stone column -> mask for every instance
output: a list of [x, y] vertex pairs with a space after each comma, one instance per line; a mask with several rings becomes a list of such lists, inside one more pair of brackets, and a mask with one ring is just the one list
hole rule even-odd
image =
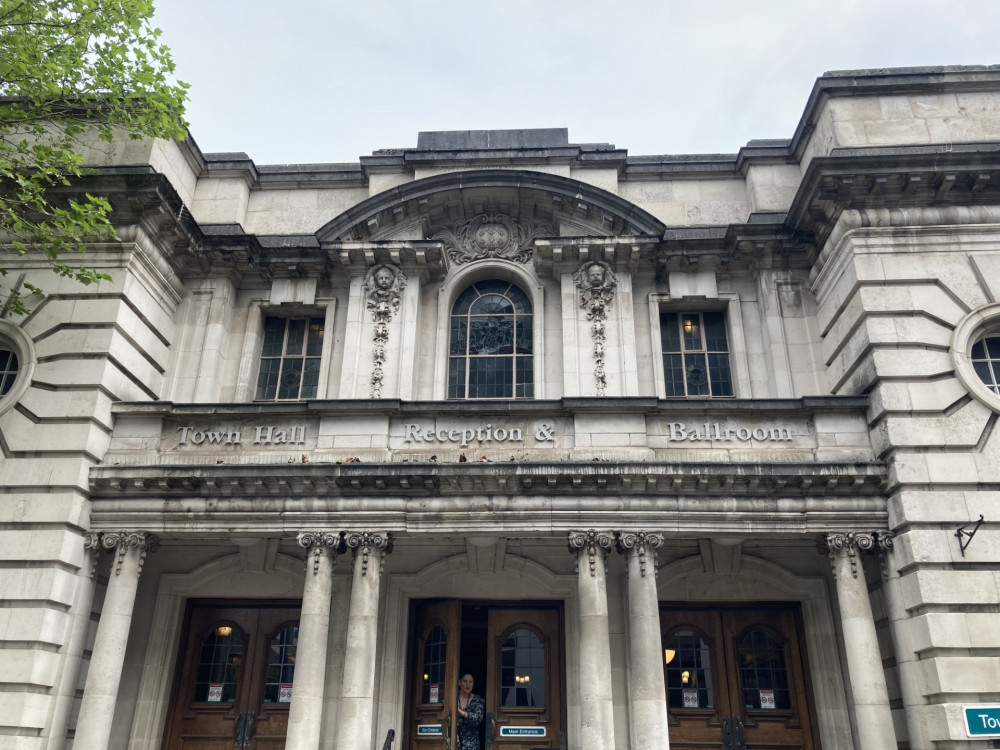
[[340, 532], [301, 532], [297, 538], [298, 544], [307, 550], [306, 572], [296, 651], [296, 661], [285, 746], [289, 750], [315, 750], [319, 745], [322, 723], [333, 576], [333, 570], [340, 543]]
[[335, 747], [366, 750], [373, 745], [373, 709], [380, 582], [385, 556], [392, 550], [392, 539], [388, 532], [346, 532], [345, 543], [355, 552], [347, 630], [347, 641], [344, 663], [339, 723]]
[[628, 579], [629, 675], [629, 700], [631, 735], [631, 749], [636, 750], [669, 750], [668, 723], [656, 577], [656, 551], [663, 543], [663, 535], [655, 533], [623, 531], [617, 534], [619, 550], [625, 554]]
[[97, 550], [100, 546], [100, 535], [89, 531], [84, 537], [85, 556], [77, 580], [77, 593], [70, 612], [72, 620], [63, 669], [60, 679], [48, 737], [47, 750], [61, 750], [65, 745], [70, 712], [75, 700], [78, 681], [94, 599], [97, 562]]
[[[103, 532], [98, 539], [103, 549], [116, 551], [116, 559], [111, 571], [92, 653], [75, 733], [74, 747], [89, 750], [106, 750], [109, 743], [117, 697], [140, 573], [147, 552], [154, 552], [159, 546], [158, 539], [144, 532], [122, 532]], [[87, 543], [96, 546], [97, 538], [92, 536]]]
[[858, 557], [859, 552], [875, 550], [877, 542], [876, 534], [859, 532], [829, 533], [819, 544], [820, 551], [829, 555], [835, 577], [848, 670], [848, 677], [853, 698], [859, 746], [866, 748], [893, 748], [897, 746], [880, 652], [863, 567]]
[[592, 530], [569, 533], [569, 548], [577, 557], [578, 592], [579, 676], [581, 707], [581, 750], [614, 750], [613, 699], [611, 681], [610, 637], [606, 588], [606, 559], [613, 540], [612, 533]]

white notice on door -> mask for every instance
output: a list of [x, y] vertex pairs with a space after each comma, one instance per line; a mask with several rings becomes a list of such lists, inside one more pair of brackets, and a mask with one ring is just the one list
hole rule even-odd
[[278, 700], [279, 703], [291, 703], [292, 689], [293, 685], [289, 683], [285, 683], [280, 685], [279, 689]]
[[770, 689], [766, 690], [762, 689], [759, 691], [760, 697], [760, 707], [763, 709], [775, 709], [775, 702], [774, 691]]
[[222, 702], [223, 684], [210, 684], [207, 699], [208, 702]]
[[683, 689], [683, 708], [699, 708], [698, 690], [696, 689]]

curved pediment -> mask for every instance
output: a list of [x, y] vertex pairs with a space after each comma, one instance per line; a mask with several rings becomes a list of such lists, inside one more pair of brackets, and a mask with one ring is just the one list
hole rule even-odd
[[486, 224], [500, 234], [481, 238], [483, 247], [547, 236], [581, 236], [608, 237], [626, 235], [662, 236], [665, 226], [649, 213], [610, 192], [570, 178], [540, 172], [490, 169], [454, 172], [421, 179], [386, 190], [351, 208], [321, 228], [315, 235], [320, 242], [446, 239], [478, 231]]

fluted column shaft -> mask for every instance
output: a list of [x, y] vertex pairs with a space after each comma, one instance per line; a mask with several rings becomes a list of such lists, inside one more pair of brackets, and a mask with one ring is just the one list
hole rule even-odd
[[74, 747], [90, 750], [107, 750], [109, 742], [139, 579], [145, 555], [159, 547], [156, 538], [141, 532], [117, 532], [87, 536], [87, 547], [100, 546], [107, 550], [115, 550], [116, 558], [109, 579], [89, 667], [75, 733]]
[[851, 692], [853, 696], [859, 746], [867, 748], [895, 748], [896, 742], [885, 678], [863, 566], [857, 556], [862, 552], [875, 549], [878, 542], [876, 536], [870, 533], [848, 532], [828, 534], [821, 543], [821, 550], [829, 555], [835, 577]]
[[581, 721], [581, 741], [579, 747], [583, 750], [614, 750], [613, 698], [611, 684], [611, 662], [610, 637], [606, 583], [606, 559], [613, 540], [611, 533], [590, 531], [570, 532], [569, 541], [570, 550], [577, 555], [578, 586], [579, 646]]
[[347, 641], [344, 665], [340, 714], [336, 747], [365, 750], [373, 745], [373, 709], [380, 580], [385, 556], [392, 550], [391, 536], [386, 532], [347, 532], [345, 539], [346, 545], [354, 550], [354, 565], [347, 631]]
[[636, 532], [623, 531], [618, 533], [619, 548], [625, 555], [628, 578], [629, 678], [629, 701], [632, 750], [669, 750], [667, 709], [661, 643], [658, 597], [656, 586], [656, 551], [662, 544], [662, 535], [640, 531]]
[[315, 750], [319, 745], [322, 723], [334, 565], [340, 542], [340, 532], [303, 532], [297, 536], [298, 544], [307, 549], [306, 571], [296, 650], [296, 659], [292, 694], [285, 745], [288, 750]]

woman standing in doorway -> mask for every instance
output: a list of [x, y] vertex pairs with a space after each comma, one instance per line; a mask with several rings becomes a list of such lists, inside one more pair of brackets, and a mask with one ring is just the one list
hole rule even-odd
[[479, 726], [483, 721], [485, 710], [485, 705], [483, 697], [473, 694], [474, 680], [471, 674], [461, 676], [457, 710], [458, 715], [457, 728], [457, 750], [480, 750], [479, 735]]

